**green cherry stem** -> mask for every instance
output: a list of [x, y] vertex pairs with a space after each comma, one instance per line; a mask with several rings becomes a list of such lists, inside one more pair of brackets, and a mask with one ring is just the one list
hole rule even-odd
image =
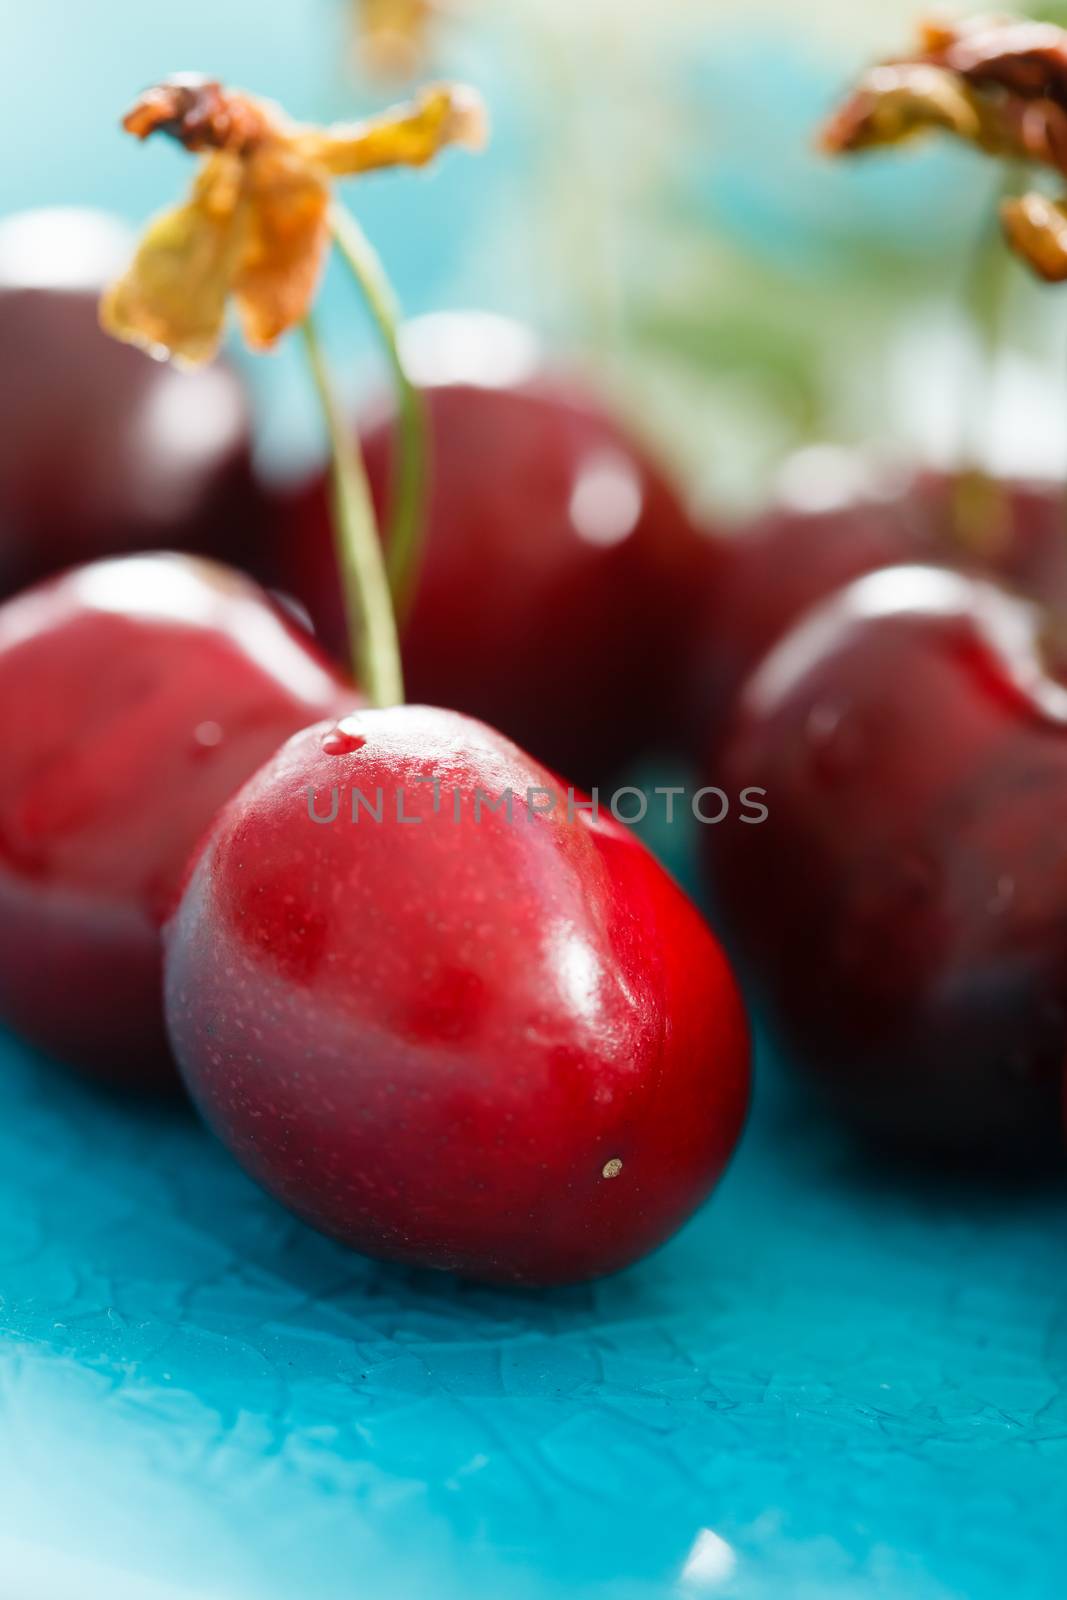
[[330, 446], [334, 537], [357, 682], [375, 708], [403, 703], [404, 695], [398, 635], [373, 506], [362, 458], [345, 422], [316, 329], [310, 317], [301, 324], [312, 376], [319, 398]]
[[1005, 493], [991, 473], [989, 455], [991, 412], [998, 361], [1005, 344], [1012, 283], [1012, 259], [999, 222], [1000, 200], [1012, 191], [1016, 174], [1011, 168], [998, 186], [996, 200], [974, 245], [963, 297], [968, 322], [975, 339], [976, 368], [962, 403], [959, 473], [954, 492], [955, 536], [963, 549], [978, 557], [995, 552], [1004, 539], [1010, 513]]
[[423, 535], [426, 470], [428, 457], [426, 411], [423, 399], [407, 373], [399, 342], [399, 308], [380, 259], [354, 216], [336, 202], [331, 210], [330, 223], [335, 244], [361, 289], [382, 342], [395, 385], [399, 432], [398, 447], [394, 459], [392, 497], [387, 545], [388, 572], [395, 608], [402, 619], [407, 614], [417, 576]]
[[979, 470], [987, 464], [990, 402], [999, 357], [1005, 346], [1012, 284], [1013, 260], [1005, 241], [999, 217], [1001, 200], [1015, 188], [1016, 173], [1011, 169], [997, 188], [995, 198], [974, 246], [964, 291], [965, 310], [976, 342], [977, 371], [970, 391], [962, 443], [962, 452], [966, 465]]

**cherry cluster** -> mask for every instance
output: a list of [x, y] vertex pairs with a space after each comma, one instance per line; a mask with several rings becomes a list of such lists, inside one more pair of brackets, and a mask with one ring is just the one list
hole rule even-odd
[[729, 545], [698, 649], [697, 703], [703, 710], [704, 754], [717, 783], [765, 788], [769, 817], [758, 830], [728, 820], [702, 837], [712, 889], [734, 952], [769, 1013], [786, 1059], [810, 1071], [854, 1124], [884, 1149], [1017, 1166], [1062, 1146], [1060, 1102], [1067, 1059], [1067, 857], [1059, 837], [1058, 797], [1067, 783], [1067, 660], [1055, 622], [1067, 597], [1067, 516], [1062, 485], [989, 482], [996, 533], [984, 548], [960, 538], [956, 482], [921, 476], [891, 501], [858, 501], [822, 513], [779, 508]]
[[[161, 132], [204, 157], [188, 202], [155, 220], [118, 281], [115, 225], [92, 213], [30, 214], [0, 228], [0, 586], [0, 1019], [52, 1057], [131, 1089], [186, 1087], [207, 1121], [261, 1184], [315, 1226], [370, 1254], [493, 1280], [547, 1285], [620, 1269], [665, 1240], [709, 1193], [738, 1141], [748, 1101], [749, 1030], [730, 962], [697, 911], [615, 811], [578, 798], [664, 751], [696, 757], [696, 796], [722, 797], [724, 812], [702, 833], [711, 899], [790, 1060], [821, 1082], [845, 1117], [880, 1145], [1016, 1167], [1062, 1147], [1061, 1099], [1067, 1055], [1067, 865], [1056, 804], [1067, 788], [1067, 519], [1062, 486], [930, 474], [817, 511], [781, 505], [730, 539], [697, 528], [668, 476], [587, 386], [546, 362], [525, 330], [487, 316], [428, 317], [400, 338], [379, 264], [332, 198], [332, 179], [392, 165], [423, 165], [450, 143], [476, 148], [486, 131], [478, 98], [445, 84], [367, 123], [312, 129], [211, 80], [183, 77], [149, 90], [125, 121], [139, 139]], [[1067, 102], [1062, 35], [997, 27], [924, 34], [919, 58], [871, 73], [827, 137], [842, 152], [936, 128], [1018, 156], [1032, 101], [1047, 131]], [[232, 301], [255, 348], [301, 326], [332, 446], [332, 471], [282, 491], [256, 477], [241, 381], [218, 360], [184, 375], [104, 336], [96, 312], [109, 331], [156, 354], [207, 362]], [[340, 418], [310, 311], [326, 254], [336, 244], [365, 292], [394, 370], [396, 406], [364, 419], [357, 450]], [[390, 796], [372, 817], [316, 796]]]
[[[878, 1142], [948, 1158], [1018, 1166], [1062, 1149], [1061, 1101], [1067, 1057], [1067, 858], [1060, 843], [1058, 801], [1067, 772], [1067, 520], [1063, 486], [1020, 484], [973, 473], [954, 480], [920, 477], [901, 493], [813, 516], [773, 515], [734, 546], [709, 607], [695, 718], [713, 747], [719, 781], [763, 785], [769, 792], [769, 820], [758, 834], [728, 826], [705, 839], [713, 884], [735, 947], [766, 1002], [788, 1059], [806, 1065], [851, 1120]], [[1067, 32], [1050, 24], [984, 17], [922, 24], [913, 51], [868, 71], [822, 133], [826, 152], [842, 156], [943, 131], [1009, 163], [1009, 189], [1024, 183], [1027, 167], [1045, 167], [1059, 189], [1067, 172]], [[1005, 244], [1042, 278], [1067, 278], [1065, 201], [1035, 190], [1001, 204]]]
[[[21, 258], [0, 263], [0, 318], [31, 331], [35, 358], [3, 397], [5, 455], [0, 466], [0, 545], [16, 582], [80, 556], [82, 563], [18, 591], [0, 609], [0, 1017], [41, 1049], [96, 1076], [141, 1089], [184, 1082], [208, 1120], [262, 1184], [312, 1222], [369, 1253], [495, 1279], [541, 1284], [618, 1269], [668, 1237], [713, 1186], [738, 1138], [748, 1099], [748, 1036], [740, 995], [723, 953], [697, 912], [627, 826], [570, 799], [575, 771], [590, 781], [616, 773], [664, 733], [660, 707], [681, 702], [679, 602], [705, 548], [664, 475], [593, 397], [540, 364], [525, 333], [500, 323], [433, 320], [410, 355], [428, 405], [433, 448], [425, 565], [403, 634], [412, 697], [453, 709], [371, 708], [339, 664], [346, 648], [323, 480], [282, 496], [257, 485], [250, 470], [241, 385], [225, 366], [180, 376], [96, 329], [95, 288], [50, 282], [44, 259], [54, 218], [21, 219]], [[323, 826], [310, 819], [307, 794], [336, 789], [404, 793], [403, 823]], [[364, 454], [380, 505], [390, 496], [391, 428], [369, 425]], [[65, 221], [65, 265], [101, 224], [85, 216]], [[474, 795], [514, 794], [515, 816], [486, 805], [473, 825]], [[72, 336], [80, 340], [76, 398], [65, 394]], [[190, 451], [198, 411], [214, 405], [202, 451]], [[461, 826], [435, 802], [435, 789], [461, 796]], [[217, 558], [236, 555], [284, 599]], [[316, 621], [322, 646], [299, 619], [300, 602]]]

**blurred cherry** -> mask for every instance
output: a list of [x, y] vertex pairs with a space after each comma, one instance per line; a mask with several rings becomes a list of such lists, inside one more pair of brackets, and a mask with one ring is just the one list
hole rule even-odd
[[304, 635], [288, 623], [257, 586], [234, 571], [180, 555], [146, 555], [91, 564], [45, 582], [0, 606], [0, 1018], [43, 1050], [103, 1077], [141, 1085], [163, 1082], [171, 1071], [162, 1023], [159, 925], [174, 901], [189, 854], [222, 802], [294, 731], [317, 718], [351, 707], [355, 698]]
[[[513, 323], [488, 315], [448, 314], [425, 318], [406, 329], [405, 349], [414, 378], [426, 393], [431, 431], [431, 484], [424, 565], [402, 644], [409, 698], [452, 706], [499, 727], [555, 770], [588, 785], [606, 779], [633, 758], [672, 738], [697, 587], [696, 566], [712, 559], [665, 476], [625, 428], [576, 380], [542, 366], [531, 334]], [[325, 643], [338, 654], [345, 640], [323, 485], [316, 479], [293, 496], [286, 509], [275, 582], [306, 605]], [[365, 425], [363, 447], [379, 511], [388, 507], [394, 429], [387, 415]]]
[[1021, 592], [1051, 604], [1067, 606], [1067, 490], [1062, 483], [991, 480], [926, 472], [907, 475], [874, 469], [857, 454], [820, 447], [800, 454], [788, 467], [781, 501], [749, 526], [719, 540], [703, 584], [703, 604], [690, 676], [690, 743], [705, 761], [725, 728], [741, 685], [765, 653], [810, 607], [850, 581], [886, 565], [922, 561], [1001, 578]]
[[105, 336], [96, 323], [98, 291], [124, 264], [131, 247], [122, 224], [104, 213], [62, 208], [16, 214], [0, 225], [0, 596], [66, 566], [98, 556], [164, 547], [253, 561], [265, 542], [265, 503], [252, 482], [247, 402], [236, 374], [222, 363], [190, 374], [153, 361]]
[[1059, 1139], [1058, 1099], [1067, 1056], [1067, 859], [1059, 824], [1067, 805], [1067, 688], [1041, 610], [992, 584], [929, 566], [888, 568], [859, 580], [811, 611], [775, 645], [746, 684], [714, 774], [717, 784], [764, 787], [770, 817], [758, 826], [729, 822], [706, 832], [714, 888], [732, 939], [765, 999], [787, 1056], [829, 1087], [848, 1117], [879, 1142], [1017, 1164]]

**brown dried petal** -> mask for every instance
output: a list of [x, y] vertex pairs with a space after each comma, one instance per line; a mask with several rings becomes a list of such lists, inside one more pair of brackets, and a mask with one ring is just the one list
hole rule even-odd
[[[822, 136], [822, 147], [833, 155], [898, 143], [929, 129], [946, 130], [997, 157], [1042, 163], [1067, 174], [1067, 106], [1042, 89], [1060, 89], [1051, 65], [1055, 59], [1067, 70], [1067, 34], [1040, 26], [979, 21], [954, 28], [931, 24], [922, 31], [921, 44], [929, 50], [923, 59], [888, 63], [867, 73], [854, 93], [828, 124]], [[1042, 41], [1047, 55], [1038, 57], [1036, 48]]]
[[934, 59], [974, 84], [997, 84], [1026, 98], [1050, 98], [1067, 105], [1067, 33], [1051, 24], [1006, 20], [972, 24], [970, 28], [960, 31], [935, 54]]
[[123, 120], [123, 128], [142, 141], [157, 132], [167, 134], [193, 153], [211, 150], [244, 154], [261, 144], [280, 128], [267, 107], [240, 91], [225, 90], [219, 82], [202, 76], [189, 74], [175, 76], [144, 92]]
[[1049, 100], [1031, 102], [1012, 100], [1005, 107], [1005, 124], [1011, 123], [1015, 127], [1017, 151], [1025, 159], [1052, 167], [1067, 175], [1067, 109]]
[[923, 63], [904, 63], [879, 66], [866, 73], [855, 92], [822, 129], [819, 146], [829, 154], [849, 153], [875, 147], [897, 144], [934, 129], [946, 130], [965, 140], [978, 141], [982, 136], [982, 115], [972, 93], [948, 70]]
[[1038, 194], [1029, 194], [1019, 199], [1006, 201], [1002, 206], [1001, 215], [1005, 233], [1012, 247], [1042, 278], [1051, 283], [1067, 282], [1067, 203], [1054, 201]]
[[974, 26], [966, 23], [961, 24], [945, 18], [931, 17], [919, 20], [918, 29], [919, 44], [917, 54], [923, 58], [931, 58], [946, 50]]

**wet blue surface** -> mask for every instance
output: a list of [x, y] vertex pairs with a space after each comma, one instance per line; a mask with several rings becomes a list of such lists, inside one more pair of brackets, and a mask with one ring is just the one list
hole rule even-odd
[[[587, 1595], [876, 1596], [1059, 1596], [1067, 1560], [1067, 1200], [1061, 1187], [1003, 1194], [977, 1185], [919, 1187], [869, 1169], [767, 1073], [749, 1135], [731, 1173], [704, 1212], [656, 1258], [612, 1281], [552, 1294], [505, 1293], [369, 1263], [313, 1235], [259, 1193], [185, 1111], [115, 1103], [7, 1044], [0, 1063], [0, 1573], [52, 1574], [56, 1560], [77, 1562], [79, 1595], [197, 1594], [258, 1600]], [[33, 1597], [74, 1592], [37, 1580]]]

